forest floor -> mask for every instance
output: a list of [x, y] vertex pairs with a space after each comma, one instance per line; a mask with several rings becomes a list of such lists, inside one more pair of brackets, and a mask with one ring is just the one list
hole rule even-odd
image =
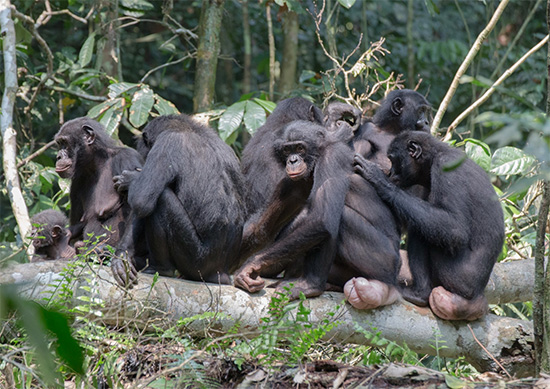
[[550, 388], [550, 379], [510, 379], [494, 373], [485, 373], [473, 377], [459, 378], [434, 370], [423, 367], [397, 363], [368, 366], [353, 366], [330, 360], [320, 360], [306, 363], [300, 366], [275, 365], [271, 366], [260, 366], [245, 362], [239, 367], [234, 361], [205, 355], [194, 358], [191, 364], [189, 358], [180, 364], [171, 359], [174, 355], [174, 349], [162, 351], [160, 347], [147, 346], [133, 350], [123, 356], [122, 381], [124, 387], [148, 387], [233, 388], [243, 389], [262, 388], [335, 388], [452, 388]]

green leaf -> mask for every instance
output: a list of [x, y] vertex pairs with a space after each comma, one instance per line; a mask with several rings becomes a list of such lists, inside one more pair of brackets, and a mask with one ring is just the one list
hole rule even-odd
[[469, 138], [465, 140], [465, 149], [466, 155], [480, 166], [486, 171], [489, 172], [491, 167], [491, 159], [489, 146], [484, 143], [478, 140]]
[[531, 156], [526, 154], [520, 149], [508, 146], [496, 150], [493, 156], [491, 166], [491, 173], [498, 175], [525, 175], [530, 169], [536, 159]]
[[256, 130], [265, 123], [266, 119], [266, 113], [263, 107], [253, 101], [250, 100], [246, 102], [246, 107], [243, 120], [246, 128], [247, 132], [253, 135]]
[[470, 383], [464, 381], [459, 379], [459, 378], [452, 376], [448, 374], [445, 374], [445, 382], [447, 386], [451, 389], [460, 389], [465, 388], [471, 386]]
[[154, 9], [154, 5], [149, 2], [145, 0], [121, 0], [120, 5], [127, 8], [135, 10], [142, 10], [144, 11], [148, 10], [152, 10]]
[[179, 114], [180, 112], [179, 111], [173, 103], [167, 100], [156, 94], [154, 96], [156, 100], [156, 102], [154, 106], [155, 110], [161, 115]]
[[93, 119], [97, 119], [97, 118], [111, 107], [118, 100], [114, 99], [116, 100], [109, 100], [97, 105], [89, 110], [86, 116], [87, 116]]
[[114, 134], [119, 124], [122, 117], [123, 110], [124, 104], [124, 98], [119, 98], [114, 101], [113, 106], [107, 110], [99, 121], [105, 128], [107, 133], [111, 136]]
[[276, 107], [276, 103], [269, 101], [257, 98], [252, 99], [258, 104], [264, 108], [268, 113], [272, 113], [273, 111]]
[[79, 59], [78, 61], [80, 66], [83, 67], [87, 66], [90, 62], [92, 58], [94, 48], [95, 38], [95, 33], [91, 33], [84, 43], [80, 51], [79, 55]]
[[315, 77], [317, 73], [311, 70], [303, 70], [299, 78], [299, 83], [304, 83], [302, 82], [310, 80]]
[[152, 91], [149, 87], [145, 86], [136, 92], [133, 97], [132, 102], [130, 109], [129, 121], [136, 127], [141, 127], [145, 123], [146, 123], [150, 112], [155, 102]]
[[218, 129], [220, 137], [225, 141], [233, 134], [240, 125], [244, 116], [244, 112], [247, 102], [245, 101], [234, 103], [234, 104], [228, 107], [222, 116], [220, 117]]
[[424, 0], [426, 6], [430, 15], [432, 17], [441, 12], [433, 0]]
[[108, 89], [109, 89], [108, 97], [112, 99], [119, 96], [123, 93], [133, 88], [135, 88], [139, 86], [139, 84], [123, 82], [119, 83], [116, 83], [109, 85]]
[[348, 9], [352, 7], [355, 4], [356, 0], [338, 0], [339, 4]]

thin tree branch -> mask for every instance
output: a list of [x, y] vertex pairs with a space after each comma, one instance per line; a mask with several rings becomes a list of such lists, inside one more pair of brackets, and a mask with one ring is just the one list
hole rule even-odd
[[192, 58], [193, 54], [189, 53], [188, 54], [182, 57], [177, 60], [166, 63], [149, 70], [140, 80], [140, 83], [142, 83], [153, 73], [163, 68], [177, 64], [185, 60], [185, 59]]
[[27, 164], [30, 161], [36, 157], [40, 155], [48, 149], [56, 144], [57, 143], [53, 140], [52, 140], [33, 153], [28, 156], [22, 160], [17, 164], [17, 168], [20, 168]]
[[495, 92], [497, 87], [503, 83], [509, 76], [513, 74], [516, 69], [530, 56], [537, 51], [547, 43], [549, 39], [549, 34], [539, 42], [539, 43], [532, 48], [517, 61], [513, 66], [506, 70], [498, 80], [477, 100], [454, 120], [448, 128], [446, 133], [445, 138], [446, 139], [450, 138], [451, 132], [473, 111], [489, 99], [490, 96]]
[[443, 116], [451, 100], [454, 95], [459, 84], [460, 79], [466, 71], [477, 54], [481, 47], [483, 42], [493, 29], [508, 4], [509, 0], [502, 0], [496, 10], [491, 19], [483, 31], [478, 36], [463, 62], [456, 73], [446, 95], [441, 103], [433, 121], [431, 130], [432, 134], [438, 133], [437, 132]]
[[16, 50], [16, 39], [14, 23], [11, 17], [12, 11], [11, 5], [9, 0], [0, 0], [0, 19], [1, 33], [3, 37], [4, 89], [1, 108], [0, 119], [0, 126], [2, 137], [3, 166], [8, 193], [15, 218], [19, 227], [19, 232], [23, 241], [26, 241], [31, 229], [31, 225], [29, 215], [21, 189], [20, 181], [17, 168], [16, 159], [17, 153], [16, 132], [13, 126], [13, 114], [18, 86], [17, 75]]
[[269, 81], [269, 97], [271, 101], [273, 101], [274, 95], [275, 71], [275, 43], [273, 33], [273, 27], [271, 13], [271, 4], [269, 0], [268, 0], [266, 4], [266, 14], [268, 30], [269, 55], [269, 68], [270, 72]]

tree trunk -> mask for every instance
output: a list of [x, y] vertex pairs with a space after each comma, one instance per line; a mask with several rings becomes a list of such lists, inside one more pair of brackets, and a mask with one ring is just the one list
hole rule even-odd
[[276, 51], [275, 46], [275, 42], [273, 32], [273, 27], [271, 13], [271, 4], [269, 0], [268, 0], [266, 4], [266, 18], [268, 30], [269, 56], [269, 98], [272, 102], [274, 99], [274, 95], [275, 73], [275, 53]]
[[415, 77], [414, 70], [415, 66], [414, 43], [412, 29], [413, 22], [414, 16], [414, 0], [408, 0], [407, 27], [407, 84], [408, 88], [413, 89], [415, 86]]
[[0, 24], [3, 43], [4, 82], [5, 86], [2, 98], [0, 122], [2, 141], [3, 167], [7, 191], [11, 202], [12, 210], [18, 225], [21, 238], [25, 241], [31, 229], [31, 226], [27, 208], [22, 193], [18, 173], [16, 160], [17, 154], [16, 133], [13, 127], [13, 113], [16, 97], [16, 93], [18, 88], [16, 54], [16, 39], [14, 23], [11, 17], [11, 5], [9, 0], [0, 0]]
[[248, 4], [248, 0], [243, 0], [242, 3], [243, 30], [243, 49], [244, 53], [243, 64], [243, 80], [242, 93], [247, 94], [251, 91], [251, 59], [252, 55], [251, 51], [251, 36]]
[[[102, 310], [102, 317], [97, 319], [109, 325], [124, 325], [130, 322], [141, 328], [153, 330], [153, 326], [166, 327], [173, 325], [178, 319], [213, 311], [223, 313], [213, 327], [223, 334], [233, 328], [235, 321], [240, 321], [239, 331], [249, 334], [258, 332], [262, 317], [267, 316], [273, 289], [268, 289], [253, 295], [231, 286], [200, 283], [160, 277], [152, 288], [153, 276], [140, 274], [138, 285], [127, 292], [115, 284], [109, 268], [84, 264], [65, 277], [59, 273], [67, 263], [60, 261], [50, 261], [30, 264], [15, 265], [5, 269], [0, 275], [0, 284], [20, 282], [19, 292], [24, 296], [42, 303], [48, 297], [47, 290], [51, 293], [70, 287], [74, 292], [74, 305], [82, 305], [82, 295], [87, 295], [91, 301], [103, 301], [102, 306], [94, 307], [89, 311]], [[436, 318], [428, 308], [420, 308], [407, 303], [400, 303], [374, 310], [356, 310], [343, 302], [343, 293], [326, 292], [322, 296], [306, 300], [303, 305], [311, 311], [309, 319], [312, 324], [321, 323], [331, 312], [336, 314], [329, 320], [338, 320], [338, 326], [326, 336], [327, 340], [369, 345], [368, 339], [357, 330], [356, 325], [372, 333], [380, 331], [382, 337], [401, 345], [406, 344], [412, 351], [445, 357], [465, 356], [468, 362], [481, 371], [498, 371], [499, 367], [490, 356], [495, 357], [508, 373], [521, 377], [534, 374], [533, 351], [533, 330], [530, 322], [492, 315], [471, 323], [444, 321]], [[515, 274], [507, 274], [520, 268], [512, 266], [505, 269], [497, 265], [495, 273], [505, 272], [498, 282], [490, 282], [488, 289], [501, 286], [506, 296], [508, 287], [518, 288], [517, 282], [524, 282], [524, 288], [532, 288], [532, 280], [515, 280]], [[190, 325], [190, 330], [200, 332], [203, 323], [198, 321]], [[506, 286], [503, 280], [509, 280], [512, 284]], [[518, 261], [519, 266], [530, 261]], [[439, 347], [434, 347], [437, 339]], [[516, 293], [523, 296], [528, 293]]]
[[298, 14], [292, 11], [287, 10], [284, 14], [282, 23], [283, 29], [283, 54], [281, 66], [281, 74], [279, 82], [279, 91], [282, 95], [286, 95], [294, 89], [296, 81], [298, 48], [298, 35], [299, 31]]
[[215, 87], [216, 71], [220, 46], [220, 41], [219, 37], [225, 0], [203, 0], [202, 8], [199, 27], [199, 42], [197, 51], [196, 70], [193, 103], [195, 113], [209, 110], [213, 104]]
[[[550, 271], [545, 260], [546, 243], [546, 232], [550, 203], [550, 181], [544, 180], [542, 187], [542, 200], [538, 215], [537, 226], [537, 232], [535, 246], [535, 286], [533, 306], [533, 320], [535, 340], [535, 362], [537, 376], [541, 373], [550, 374]], [[547, 96], [546, 113], [547, 121], [550, 117], [550, 82], [547, 82]], [[550, 80], [550, 42], [549, 40], [547, 55], [547, 79]], [[550, 0], [547, 0], [547, 29], [550, 34]]]

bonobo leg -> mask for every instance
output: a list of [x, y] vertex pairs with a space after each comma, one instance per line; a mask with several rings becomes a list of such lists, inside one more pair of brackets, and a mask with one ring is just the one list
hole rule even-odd
[[392, 304], [400, 298], [400, 294], [396, 287], [377, 280], [370, 280], [360, 277], [356, 278], [354, 277], [345, 284], [344, 289], [344, 293], [349, 303], [354, 307], [358, 309], [371, 309], [386, 305]]
[[484, 295], [481, 295], [471, 300], [466, 299], [458, 295], [451, 293], [441, 286], [439, 286], [433, 289], [429, 297], [430, 307], [436, 316], [446, 320], [467, 320], [469, 321], [476, 320], [484, 316], [488, 311], [488, 302]]
[[409, 231], [407, 252], [409, 267], [412, 277], [412, 285], [403, 287], [401, 292], [404, 299], [418, 306], [428, 306], [428, 302], [432, 287], [431, 282], [430, 257], [429, 246], [415, 234]]

